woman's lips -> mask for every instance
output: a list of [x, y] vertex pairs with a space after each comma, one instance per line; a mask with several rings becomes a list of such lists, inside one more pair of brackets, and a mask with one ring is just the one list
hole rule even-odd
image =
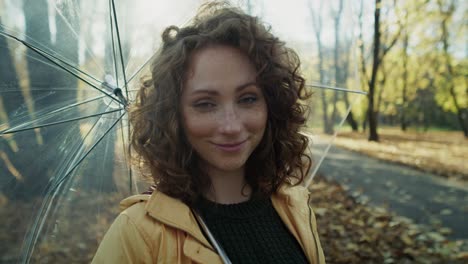
[[221, 144], [213, 143], [217, 148], [223, 151], [230, 152], [236, 152], [240, 150], [243, 146], [246, 141], [245, 139], [244, 141], [238, 142], [237, 143]]

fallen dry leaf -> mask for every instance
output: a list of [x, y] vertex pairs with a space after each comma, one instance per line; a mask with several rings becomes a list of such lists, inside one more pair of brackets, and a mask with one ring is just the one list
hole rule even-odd
[[327, 180], [319, 175], [315, 179], [310, 188], [312, 196], [312, 206], [316, 212], [318, 230], [326, 258], [327, 263], [466, 263], [467, 252], [463, 252], [464, 243], [460, 241], [450, 241], [444, 235], [447, 231], [442, 228], [431, 230], [415, 224], [408, 219], [392, 214], [382, 207], [375, 208], [357, 202], [355, 197], [351, 196], [336, 182]]

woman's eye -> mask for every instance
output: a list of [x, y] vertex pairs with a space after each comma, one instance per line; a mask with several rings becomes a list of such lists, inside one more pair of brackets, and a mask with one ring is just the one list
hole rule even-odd
[[194, 106], [195, 108], [203, 110], [208, 110], [214, 108], [216, 105], [214, 103], [208, 102], [197, 102], [199, 103], [195, 103]]
[[246, 96], [240, 99], [240, 103], [249, 104], [255, 103], [258, 99], [256, 96]]

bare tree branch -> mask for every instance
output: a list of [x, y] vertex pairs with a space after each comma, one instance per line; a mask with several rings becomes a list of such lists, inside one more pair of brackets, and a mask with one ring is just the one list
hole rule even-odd
[[397, 32], [393, 37], [393, 38], [390, 42], [390, 44], [385, 47], [382, 48], [382, 52], [380, 56], [381, 58], [382, 59], [396, 43], [398, 40], [401, 34], [403, 26], [401, 22], [401, 19], [399, 15], [399, 12], [395, 11], [397, 10], [397, 5], [396, 0], [394, 0], [393, 3], [393, 7], [397, 16], [398, 31]]

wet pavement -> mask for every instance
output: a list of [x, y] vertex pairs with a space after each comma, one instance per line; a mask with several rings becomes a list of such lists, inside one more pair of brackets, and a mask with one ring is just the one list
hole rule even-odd
[[385, 206], [391, 211], [399, 215], [407, 217], [417, 223], [450, 228], [452, 232], [447, 236], [450, 238], [468, 240], [468, 186], [452, 183], [443, 178], [405, 166], [387, 162], [336, 147], [332, 147], [327, 157], [320, 167], [319, 173], [330, 179], [334, 179], [349, 188], [348, 192], [360, 200], [376, 206]]

